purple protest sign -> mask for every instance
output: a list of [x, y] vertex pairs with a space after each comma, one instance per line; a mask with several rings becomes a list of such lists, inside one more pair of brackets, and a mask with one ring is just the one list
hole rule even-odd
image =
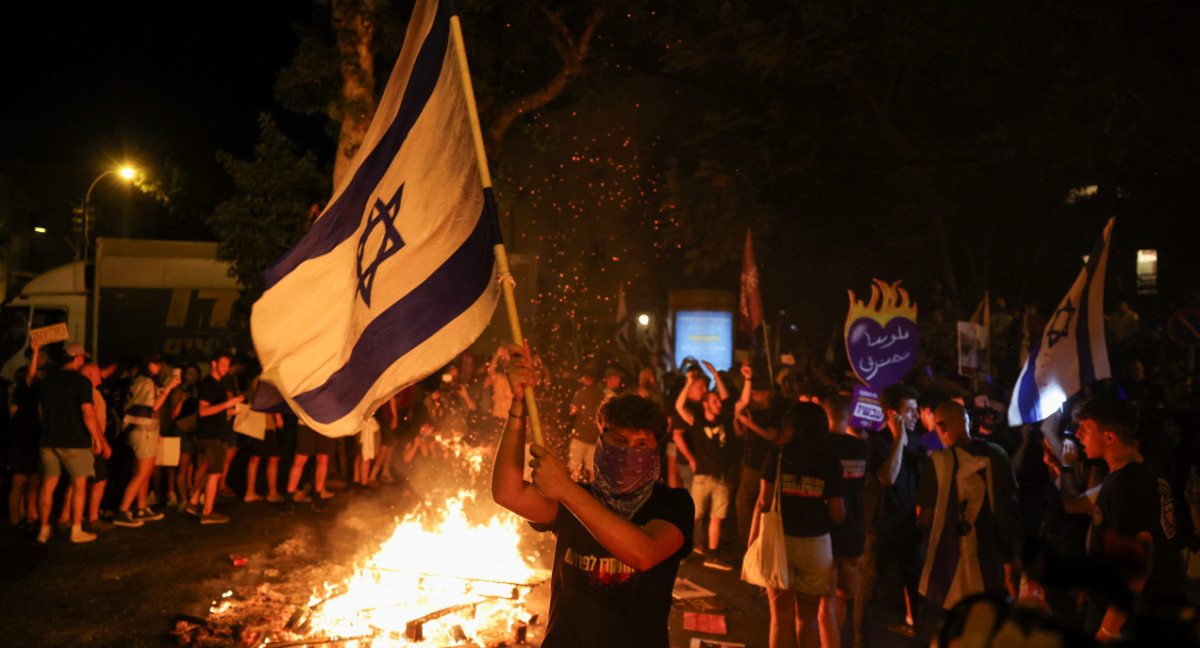
[[870, 301], [866, 305], [855, 299], [854, 291], [849, 291], [850, 307], [845, 328], [845, 339], [848, 357], [855, 373], [867, 386], [876, 391], [899, 382], [914, 364], [918, 347], [918, 334], [916, 326], [917, 305], [909, 300], [907, 292], [899, 286], [899, 281], [889, 285], [875, 278]]
[[869, 430], [877, 430], [882, 429], [885, 417], [878, 393], [856, 384], [854, 390], [849, 425], [855, 428]]

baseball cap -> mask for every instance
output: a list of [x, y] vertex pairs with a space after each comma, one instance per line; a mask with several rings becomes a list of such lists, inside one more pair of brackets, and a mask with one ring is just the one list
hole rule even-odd
[[82, 355], [85, 359], [91, 356], [87, 353], [82, 345], [77, 343], [69, 343], [64, 346], [64, 352], [67, 357], [71, 358]]

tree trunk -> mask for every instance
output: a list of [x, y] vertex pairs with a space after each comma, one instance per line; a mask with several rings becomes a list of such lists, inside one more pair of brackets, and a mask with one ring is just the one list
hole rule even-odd
[[333, 176], [333, 187], [336, 192], [347, 179], [345, 176], [358, 152], [376, 110], [374, 63], [371, 51], [375, 30], [371, 17], [375, 0], [363, 2], [355, 0], [335, 0], [332, 4], [333, 15], [332, 19], [339, 55], [339, 66], [342, 83], [338, 99], [330, 109], [331, 116], [340, 122], [340, 127]]

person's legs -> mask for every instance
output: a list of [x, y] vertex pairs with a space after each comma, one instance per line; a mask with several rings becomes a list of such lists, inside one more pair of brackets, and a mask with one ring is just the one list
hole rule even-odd
[[299, 453], [295, 455], [289, 474], [287, 486], [287, 492], [292, 495], [296, 499], [300, 499], [303, 494], [298, 488], [308, 456]]
[[722, 480], [717, 480], [712, 491], [712, 504], [708, 529], [708, 549], [715, 551], [720, 547], [721, 526], [728, 512], [730, 497], [730, 491], [728, 485]]
[[329, 454], [316, 454], [316, 460], [314, 478], [314, 490], [321, 498], [331, 497], [333, 493], [328, 493], [325, 488], [328, 471], [330, 456]]
[[213, 505], [217, 495], [221, 474], [218, 472], [212, 472], [205, 475], [204, 497], [205, 499], [201, 514], [206, 516], [211, 514], [213, 509]]
[[249, 456], [247, 467], [247, 480], [245, 492], [243, 499], [246, 502], [251, 502], [263, 499], [256, 493], [256, 488], [258, 469], [260, 461], [260, 457], [256, 455]]
[[278, 492], [278, 480], [279, 456], [272, 456], [267, 459], [267, 465], [266, 472], [268, 488], [268, 501], [275, 502], [280, 500], [281, 498]]
[[232, 491], [227, 484], [227, 476], [233, 459], [237, 452], [236, 443], [236, 439], [231, 443], [227, 443], [224, 456], [222, 469], [219, 476], [219, 492], [225, 495], [232, 493]]
[[753, 519], [755, 506], [760, 487], [761, 471], [742, 464], [740, 468], [740, 475], [735, 504], [739, 537], [740, 542], [743, 546], [748, 542], [749, 534]]
[[69, 481], [63, 496], [63, 506], [61, 507], [58, 522], [58, 526], [66, 526], [70, 524], [71, 504], [74, 494], [74, 485], [73, 481]]
[[804, 594], [797, 593], [795, 610], [796, 618], [796, 634], [797, 642], [800, 648], [818, 648], [822, 647], [818, 626], [818, 615], [821, 597], [816, 595]]
[[11, 487], [8, 498], [8, 508], [10, 525], [16, 527], [22, 522], [22, 504], [25, 498], [25, 491], [29, 481], [29, 474], [13, 474], [12, 478]]
[[835, 595], [821, 598], [818, 619], [821, 648], [840, 648], [841, 640], [838, 624], [839, 615], [838, 604], [839, 598]]
[[870, 644], [867, 636], [867, 627], [869, 623], [869, 608], [874, 597], [877, 578], [877, 552], [876, 548], [877, 540], [875, 534], [867, 533], [864, 552], [860, 562], [859, 575], [859, 587], [854, 597], [853, 624], [854, 648], [861, 648]]
[[139, 508], [145, 508], [145, 492], [144, 488], [148, 483], [151, 474], [154, 468], [155, 458], [151, 457], [146, 458], [137, 457], [134, 475], [125, 490], [118, 509], [119, 512], [127, 512], [133, 506], [135, 499], [138, 500]]
[[176, 487], [178, 498], [181, 503], [187, 502], [190, 499], [191, 491], [190, 487], [193, 467], [192, 454], [181, 452], [179, 465], [176, 474]]
[[797, 606], [795, 593], [790, 590], [784, 589], [767, 588], [767, 592], [771, 617], [769, 633], [769, 648], [796, 648], [797, 635], [795, 622], [797, 615]]
[[51, 528], [50, 518], [52, 509], [53, 499], [53, 495], [60, 477], [57, 475], [43, 477], [39, 494], [39, 513], [40, 527], [38, 541], [43, 543], [47, 541], [49, 537]]
[[88, 503], [86, 520], [90, 523], [95, 523], [99, 521], [99, 515], [100, 507], [107, 482], [107, 480], [98, 480], [91, 483]]
[[82, 527], [83, 515], [88, 491], [87, 484], [88, 476], [80, 476], [72, 479], [73, 495], [71, 501], [71, 507], [72, 513], [70, 539], [72, 543], [80, 543], [89, 542], [96, 539], [96, 534], [84, 531]]
[[36, 472], [28, 476], [24, 494], [24, 511], [25, 519], [30, 522], [36, 522], [39, 514], [39, 506], [40, 488], [42, 477], [41, 472]]

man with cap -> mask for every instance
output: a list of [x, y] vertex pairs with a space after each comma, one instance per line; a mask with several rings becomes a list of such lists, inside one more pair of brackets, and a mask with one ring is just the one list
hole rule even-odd
[[48, 374], [42, 382], [39, 405], [43, 425], [40, 446], [43, 479], [39, 496], [40, 529], [36, 540], [46, 544], [51, 534], [51, 512], [54, 493], [63, 471], [67, 472], [72, 482], [70, 539], [74, 543], [90, 542], [96, 538], [96, 534], [83, 531], [82, 524], [88, 478], [93, 476], [93, 455], [101, 453], [104, 443], [92, 401], [92, 383], [78, 371], [88, 357], [81, 344], [66, 344], [64, 351], [68, 359], [59, 369]]
[[[159, 412], [171, 391], [181, 382], [181, 375], [176, 372], [165, 386], [160, 387], [157, 381], [163, 366], [162, 357], [158, 354], [150, 354], [145, 360], [131, 383], [125, 411], [124, 424], [128, 432], [128, 442], [136, 458], [135, 472], [125, 490], [113, 523], [125, 527], [139, 527], [146, 521], [161, 520], [164, 514], [151, 510], [146, 503], [148, 486], [158, 453], [160, 424]], [[135, 499], [138, 505], [136, 513], [130, 511]]]

